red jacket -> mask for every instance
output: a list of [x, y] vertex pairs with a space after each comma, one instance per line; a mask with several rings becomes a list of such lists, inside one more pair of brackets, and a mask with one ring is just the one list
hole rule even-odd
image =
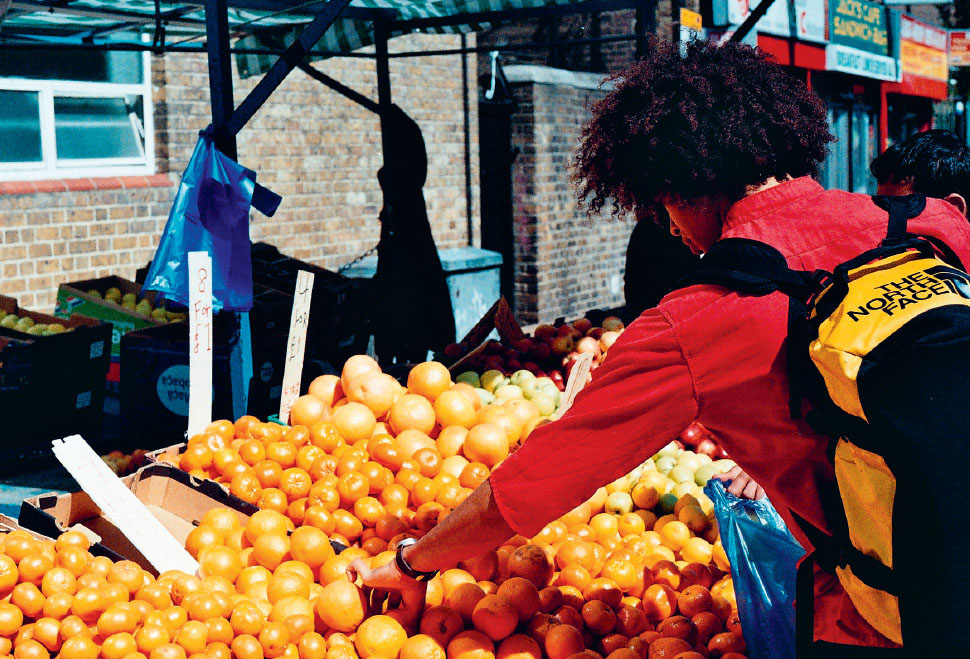
[[[651, 456], [695, 420], [714, 432], [732, 458], [760, 484], [803, 545], [810, 547], [791, 517], [789, 508], [820, 528], [827, 527], [819, 498], [819, 484], [832, 481], [834, 475], [825, 454], [827, 439], [814, 433], [806, 423], [790, 419], [786, 370], [787, 300], [780, 292], [764, 297], [742, 296], [718, 287], [696, 286], [673, 292], [628, 327], [567, 414], [558, 422], [536, 429], [525, 444], [492, 474], [491, 483], [500, 511], [513, 529], [528, 537], [591, 496], [597, 488], [621, 476]], [[793, 269], [828, 269], [878, 244], [887, 232], [887, 214], [867, 196], [826, 190], [806, 176], [746, 197], [730, 208], [721, 235], [759, 240], [778, 248]], [[889, 643], [859, 617], [834, 578], [816, 577], [816, 637], [835, 642], [882, 646]], [[950, 204], [930, 198], [924, 212], [909, 223], [910, 231], [944, 239], [965, 265], [970, 265], [970, 225]]]

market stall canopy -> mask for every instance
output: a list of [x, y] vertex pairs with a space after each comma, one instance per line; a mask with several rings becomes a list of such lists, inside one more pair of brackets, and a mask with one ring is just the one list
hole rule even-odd
[[[160, 51], [190, 50], [176, 46], [193, 43], [197, 50], [205, 34], [205, 1], [177, 2], [146, 0], [12, 0], [5, 14], [0, 17], [0, 44], [18, 43], [41, 45], [68, 44], [103, 44], [116, 48], [142, 48]], [[374, 43], [374, 20], [387, 21], [391, 37], [417, 31], [431, 33], [461, 33], [486, 29], [501, 21], [542, 15], [607, 11], [637, 6], [642, 3], [628, 0], [352, 0], [317, 45], [314, 55], [334, 55], [348, 53]], [[283, 47], [328, 4], [329, 0], [228, 0], [228, 23], [239, 53], [275, 45]], [[0, 0], [0, 13], [5, 3]]]

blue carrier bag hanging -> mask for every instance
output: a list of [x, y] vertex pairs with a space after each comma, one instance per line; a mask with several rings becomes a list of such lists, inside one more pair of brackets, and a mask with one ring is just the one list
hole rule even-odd
[[211, 255], [213, 270], [213, 305], [216, 310], [247, 311], [253, 307], [251, 248], [249, 233], [249, 214], [251, 206], [268, 216], [273, 216], [281, 201], [281, 197], [256, 183], [256, 173], [242, 166], [218, 150], [213, 142], [213, 130], [211, 126], [202, 133], [184, 173], [156, 253], [146, 278], [143, 290], [156, 290], [165, 298], [188, 306], [188, 277], [187, 256], [190, 251], [206, 251]]
[[722, 545], [730, 563], [742, 629], [758, 631], [745, 637], [746, 655], [751, 659], [794, 659], [796, 655], [795, 634], [795, 601], [797, 564], [805, 552], [767, 498], [755, 501], [739, 498], [727, 492], [722, 482], [711, 478], [703, 490], [713, 503]]

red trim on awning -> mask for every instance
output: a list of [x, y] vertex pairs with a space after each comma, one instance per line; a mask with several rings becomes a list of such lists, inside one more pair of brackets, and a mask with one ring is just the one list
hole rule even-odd
[[[825, 55], [825, 50], [823, 46], [803, 42], [769, 35], [758, 34], [758, 47], [775, 58], [779, 64], [787, 66], [794, 66], [806, 69], [824, 71], [826, 62]], [[792, 50], [794, 57], [794, 62], [792, 62]]]
[[946, 82], [926, 78], [903, 72], [902, 81], [898, 83], [886, 83], [886, 93], [923, 97], [940, 101], [948, 99], [948, 86]]

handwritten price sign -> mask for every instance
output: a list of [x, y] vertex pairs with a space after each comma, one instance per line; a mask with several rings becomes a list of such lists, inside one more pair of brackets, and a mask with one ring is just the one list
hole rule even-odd
[[304, 271], [299, 271], [296, 282], [284, 371], [279, 418], [281, 423], [288, 423], [290, 411], [300, 392], [310, 307], [313, 292], [314, 274]]
[[190, 252], [188, 256], [189, 278], [189, 363], [190, 374], [189, 395], [188, 435], [191, 437], [202, 432], [211, 421], [212, 413], [212, 360], [213, 356], [212, 305], [212, 261], [208, 252]]

